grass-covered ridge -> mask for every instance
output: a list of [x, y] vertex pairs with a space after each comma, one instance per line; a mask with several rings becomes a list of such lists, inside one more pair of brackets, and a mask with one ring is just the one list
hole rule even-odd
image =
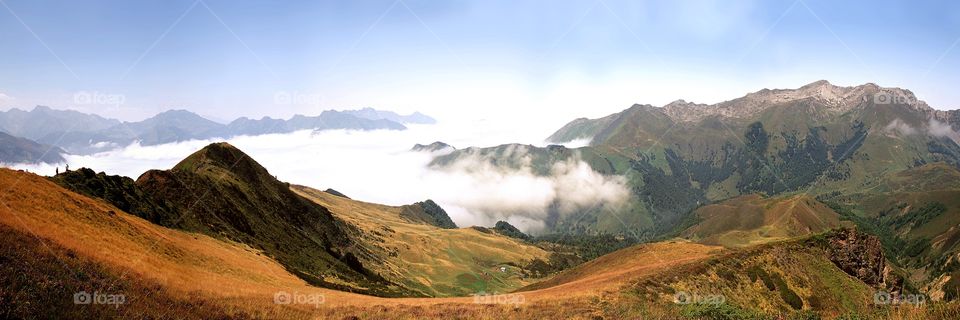
[[172, 221], [170, 226], [185, 230], [198, 232], [246, 244], [263, 251], [283, 264], [294, 274], [315, 285], [349, 291], [391, 296], [417, 294], [388, 281], [362, 264], [357, 257], [362, 254], [351, 239], [357, 231], [335, 219], [327, 209], [294, 193], [287, 184], [279, 181], [255, 161], [241, 151], [226, 143], [214, 143], [196, 152], [168, 171], [152, 170], [145, 173], [137, 180], [137, 185], [155, 199], [159, 199], [173, 205], [177, 216], [166, 220]]

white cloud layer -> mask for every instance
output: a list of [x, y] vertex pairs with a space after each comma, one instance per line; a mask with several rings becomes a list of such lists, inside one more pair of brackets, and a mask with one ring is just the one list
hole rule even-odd
[[933, 137], [947, 137], [960, 144], [960, 132], [954, 131], [952, 127], [949, 123], [940, 121], [931, 117], [928, 121], [927, 126], [917, 129], [898, 118], [895, 119], [888, 124], [884, 129], [886, 133], [897, 133], [903, 136], [908, 136], [920, 133], [923, 133]]
[[478, 225], [492, 225], [498, 220], [505, 220], [523, 230], [535, 232], [544, 228], [544, 224], [551, 210], [562, 215], [604, 204], [618, 205], [627, 199], [629, 192], [624, 178], [619, 176], [605, 176], [596, 172], [586, 163], [576, 156], [565, 161], [553, 164], [547, 175], [534, 174], [525, 146], [516, 146], [505, 151], [502, 157], [522, 160], [517, 166], [506, 167], [493, 165], [490, 158], [474, 153], [463, 157], [439, 170], [428, 170], [424, 178], [428, 185], [437, 186], [433, 193], [451, 209], [466, 214]]
[[[477, 146], [492, 146], [507, 142], [543, 145], [538, 133], [525, 134], [512, 129], [517, 127], [498, 127], [485, 122], [472, 124], [413, 126], [407, 131], [302, 131], [286, 134], [235, 137], [225, 141], [243, 150], [281, 180], [321, 189], [332, 188], [358, 200], [394, 205], [406, 204], [431, 199], [439, 203], [459, 226], [481, 225], [490, 227], [498, 220], [505, 220], [529, 232], [542, 228], [549, 207], [553, 206], [562, 213], [599, 203], [620, 201], [626, 197], [623, 178], [603, 176], [595, 172], [585, 163], [576, 159], [554, 165], [549, 176], [539, 176], [532, 173], [529, 165], [511, 169], [497, 168], [477, 158], [466, 157], [446, 169], [429, 169], [427, 165], [435, 154], [408, 151], [414, 144], [444, 141], [456, 147]], [[136, 178], [146, 170], [170, 168], [182, 159], [215, 140], [201, 140], [153, 146], [131, 145], [123, 148], [87, 156], [65, 155], [72, 168], [89, 167], [95, 170]], [[54, 165], [17, 165], [16, 167], [45, 175], [53, 175]], [[529, 137], [519, 140], [509, 140], [508, 136]]]

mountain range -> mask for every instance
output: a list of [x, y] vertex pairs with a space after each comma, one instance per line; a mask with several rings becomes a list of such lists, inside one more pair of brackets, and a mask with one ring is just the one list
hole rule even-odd
[[[713, 105], [696, 104], [679, 100], [661, 107], [636, 104], [621, 112], [597, 119], [575, 119], [547, 138], [557, 144], [586, 138], [590, 145], [573, 149], [556, 146], [504, 145], [495, 147], [462, 149], [434, 158], [432, 166], [445, 167], [461, 159], [478, 157], [498, 166], [511, 168], [528, 167], [536, 174], [548, 176], [553, 165], [576, 158], [603, 175], [625, 177], [630, 196], [625, 205], [584, 207], [563, 211], [555, 204], [544, 221], [550, 234], [619, 234], [652, 240], [681, 235], [715, 244], [753, 244], [839, 227], [838, 218], [879, 234], [894, 260], [911, 271], [917, 284], [934, 286], [930, 291], [953, 296], [959, 287], [949, 281], [960, 269], [946, 257], [960, 253], [953, 236], [960, 228], [960, 205], [952, 200], [960, 195], [960, 185], [952, 181], [960, 167], [959, 110], [944, 111], [933, 109], [908, 90], [867, 84], [853, 87], [837, 86], [822, 80], [794, 89], [766, 89]], [[707, 221], [710, 235], [689, 227]], [[768, 212], [785, 200], [791, 205], [777, 213]], [[904, 252], [903, 246], [912, 246], [911, 252]]]
[[[187, 110], [169, 110], [142, 121], [126, 122], [71, 110], [58, 110], [43, 106], [38, 106], [29, 112], [16, 108], [0, 113], [0, 132], [60, 148], [51, 150], [52, 157], [42, 159], [5, 156], [0, 161], [8, 163], [31, 162], [53, 163], [62, 152], [74, 154], [90, 154], [128, 145], [136, 141], [143, 145], [153, 145], [199, 139], [227, 138], [243, 135], [258, 135], [276, 133], [286, 133], [301, 130], [323, 130], [340, 129], [363, 130], [406, 130], [405, 124], [433, 124], [436, 120], [418, 112], [408, 115], [368, 108], [342, 111], [327, 110], [316, 116], [296, 115], [287, 120], [264, 117], [258, 120], [241, 117], [227, 124], [223, 124], [209, 120]], [[18, 147], [18, 154], [29, 154], [26, 150]], [[9, 150], [21, 144], [5, 144]]]
[[[793, 90], [764, 90], [713, 106], [676, 102], [660, 108], [641, 104], [600, 119], [576, 119], [551, 136], [560, 142], [590, 139], [588, 147], [512, 145], [456, 149], [441, 143], [415, 147], [411, 152], [432, 152], [431, 167], [448, 167], [466, 158], [548, 177], [555, 165], [580, 160], [602, 176], [620, 176], [629, 194], [623, 205], [551, 205], [541, 234], [528, 235], [503, 220], [490, 227], [456, 225], [441, 205], [429, 200], [401, 206], [382, 205], [280, 181], [246, 153], [225, 142], [209, 144], [168, 169], [150, 170], [135, 179], [82, 168], [46, 177], [0, 168], [0, 185], [12, 187], [0, 194], [0, 298], [0, 315], [18, 319], [49, 313], [74, 318], [357, 318], [412, 319], [426, 318], [757, 319], [954, 319], [960, 316], [960, 217], [960, 175], [955, 112], [934, 110], [905, 90], [871, 85], [840, 87], [821, 81]], [[122, 294], [127, 300], [122, 306], [76, 304], [77, 293]]]
[[37, 162], [50, 163], [61, 163], [65, 161], [62, 155], [65, 152], [59, 148], [38, 143], [28, 139], [17, 137], [1, 132], [0, 133], [0, 163], [10, 163], [8, 164]]

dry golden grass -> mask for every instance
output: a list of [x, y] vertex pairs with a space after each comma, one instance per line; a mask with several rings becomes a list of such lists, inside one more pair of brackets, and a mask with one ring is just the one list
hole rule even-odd
[[730, 247], [743, 247], [784, 240], [828, 230], [842, 225], [838, 214], [812, 197], [804, 195], [785, 196], [766, 198], [753, 194], [739, 197], [699, 208], [694, 213], [702, 220], [698, 224], [682, 232], [683, 236], [706, 244], [719, 245]]
[[[0, 195], [0, 223], [25, 233], [37, 236], [98, 262], [110, 269], [119, 270], [121, 274], [147, 279], [184, 296], [196, 296], [261, 315], [318, 312], [312, 305], [274, 305], [273, 296], [277, 291], [304, 295], [317, 294], [324, 297], [323, 309], [340, 306], [361, 306], [429, 305], [451, 303], [473, 304], [474, 297], [386, 299], [313, 287], [286, 271], [280, 264], [259, 252], [241, 244], [228, 242], [203, 235], [165, 228], [121, 211], [106, 203], [76, 194], [36, 175], [0, 168], [0, 185], [13, 189]], [[513, 239], [481, 233], [467, 229], [445, 230], [451, 233], [450, 242], [465, 243], [457, 237], [471, 237], [476, 232], [479, 238], [492, 243], [508, 241], [491, 247], [523, 247], [515, 244]], [[543, 257], [546, 253], [527, 248], [529, 256]]]
[[529, 290], [523, 293], [535, 299], [539, 297], [550, 299], [558, 297], [566, 298], [570, 297], [595, 295], [607, 292], [615, 292], [625, 283], [681, 265], [706, 259], [722, 252], [722, 247], [698, 244], [685, 241], [670, 241], [639, 245], [621, 250], [598, 258], [576, 267], [562, 272], [550, 279], [527, 287], [522, 290]]

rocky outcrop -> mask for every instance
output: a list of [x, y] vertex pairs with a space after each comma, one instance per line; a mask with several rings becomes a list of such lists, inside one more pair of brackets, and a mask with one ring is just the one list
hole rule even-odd
[[454, 229], [458, 227], [451, 219], [446, 212], [446, 211], [433, 201], [428, 199], [428, 200], [410, 205], [401, 206], [400, 216], [405, 219], [412, 222], [431, 225], [445, 229]]
[[493, 230], [500, 234], [511, 237], [523, 240], [528, 240], [532, 238], [524, 233], [514, 226], [505, 221], [497, 221]]
[[49, 179], [67, 189], [91, 197], [101, 199], [115, 206], [122, 211], [133, 214], [160, 225], [169, 226], [178, 216], [174, 211], [171, 205], [162, 200], [151, 197], [137, 185], [132, 178], [116, 175], [108, 175], [103, 172], [97, 173], [87, 167], [76, 170], [61, 172]]
[[885, 289], [892, 292], [899, 292], [903, 285], [903, 279], [894, 273], [892, 268], [887, 262], [879, 238], [860, 232], [855, 229], [839, 229], [828, 234], [826, 238], [827, 242], [826, 248], [830, 259], [839, 269], [873, 287]]

